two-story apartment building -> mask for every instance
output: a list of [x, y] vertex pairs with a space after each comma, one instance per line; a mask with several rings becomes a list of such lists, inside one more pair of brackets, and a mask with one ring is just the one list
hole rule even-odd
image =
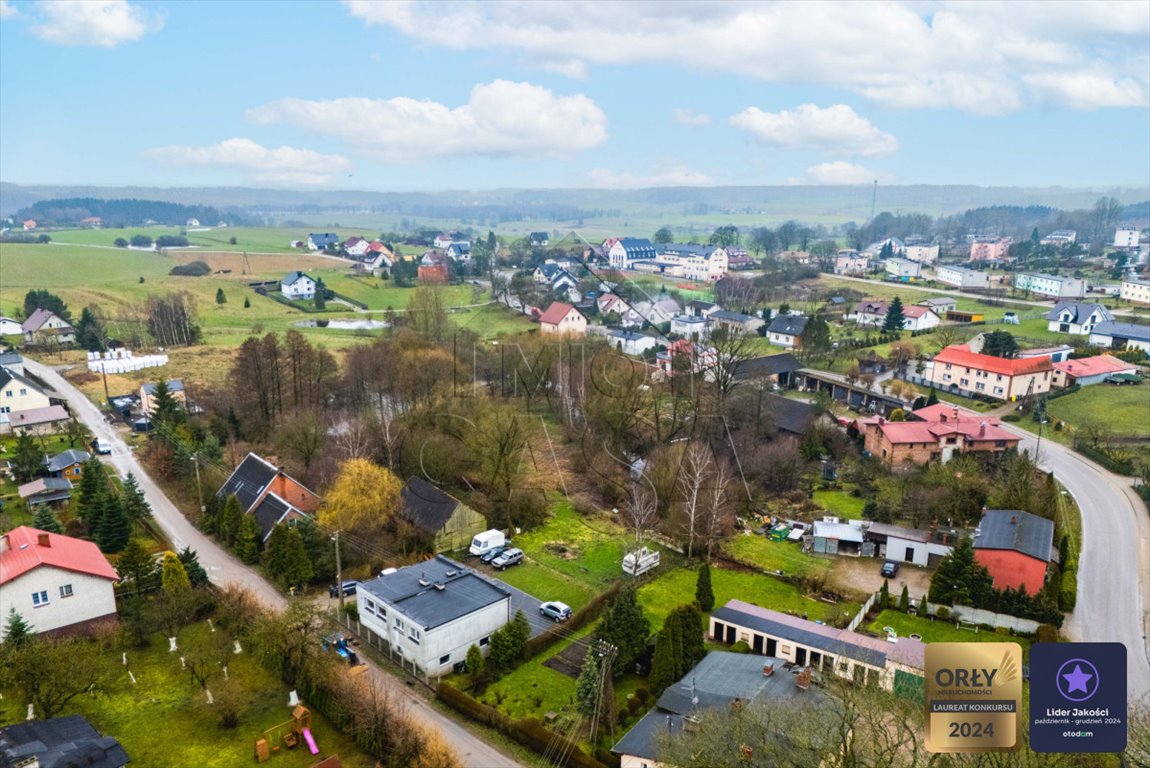
[[936, 355], [925, 372], [930, 384], [949, 392], [970, 395], [976, 394], [1006, 401], [1011, 401], [1029, 395], [1038, 395], [1050, 391], [1053, 381], [1053, 364], [1049, 357], [1022, 359], [1008, 359], [972, 352], [966, 344], [957, 344], [946, 347]]
[[1016, 273], [1014, 280], [1014, 286], [1016, 290], [1059, 299], [1064, 298], [1083, 298], [1086, 293], [1086, 280], [1066, 276], [1062, 276], [1039, 273]]
[[866, 273], [869, 265], [869, 257], [852, 250], [841, 250], [836, 254], [834, 272], [837, 275], [862, 275]]
[[892, 277], [903, 280], [907, 280], [921, 277], [921, 265], [919, 262], [901, 258], [887, 258], [884, 263], [885, 272]]
[[408, 566], [360, 584], [357, 589], [357, 601], [361, 624], [386, 641], [393, 657], [429, 677], [438, 677], [451, 672], [454, 663], [464, 660], [471, 645], [477, 645], [485, 655], [488, 651], [491, 635], [511, 620], [510, 592], [482, 575], [442, 555], [434, 559]]
[[1065, 333], [1075, 335], [1089, 335], [1097, 325], [1103, 322], [1114, 319], [1112, 313], [1103, 305], [1094, 303], [1060, 302], [1045, 317], [1048, 322], [1048, 330], [1052, 332]]
[[716, 282], [727, 274], [729, 265], [728, 254], [724, 248], [708, 245], [665, 244], [656, 261], [661, 267], [661, 271], [669, 276], [702, 282]]
[[[87, 628], [97, 623], [115, 619], [117, 613], [113, 585], [120, 577], [94, 543], [21, 525], [0, 537], [0, 604], [5, 612], [12, 608], [39, 633], [67, 629], [71, 631]], [[0, 625], [0, 641], [6, 626]]]
[[926, 265], [934, 264], [937, 260], [940, 254], [940, 246], [937, 244], [930, 245], [922, 244], [907, 244], [902, 254], [903, 258]]
[[971, 244], [969, 262], [1000, 262], [1005, 260], [1008, 254], [1011, 238], [1005, 237], [976, 237]]
[[619, 270], [632, 269], [637, 261], [653, 261], [659, 256], [660, 248], [647, 239], [643, 238], [613, 238], [606, 241], [603, 246], [609, 263], [612, 268]]
[[997, 418], [987, 416], [979, 418], [962, 417], [957, 407], [950, 413], [945, 411], [934, 417], [897, 422], [889, 421], [881, 416], [859, 419], [856, 423], [864, 438], [865, 450], [888, 466], [921, 465], [933, 461], [947, 462], [957, 454], [974, 453], [1000, 453], [1018, 446], [1020, 438], [1002, 428]]
[[1150, 280], [1131, 278], [1122, 281], [1119, 296], [1123, 300], [1130, 301], [1136, 303], [1150, 305]]
[[955, 266], [941, 265], [936, 268], [935, 275], [938, 282], [964, 289], [975, 290], [985, 290], [989, 288], [989, 276], [986, 272]]

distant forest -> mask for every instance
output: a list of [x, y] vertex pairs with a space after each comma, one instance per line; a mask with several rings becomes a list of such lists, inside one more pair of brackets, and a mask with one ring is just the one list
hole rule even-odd
[[106, 200], [87, 197], [43, 200], [16, 212], [14, 219], [19, 220], [34, 219], [42, 226], [61, 226], [78, 225], [85, 219], [99, 216], [105, 228], [121, 228], [129, 226], [138, 226], [150, 221], [163, 225], [184, 226], [191, 219], [198, 220], [206, 226], [214, 226], [222, 221], [232, 225], [243, 224], [242, 217], [234, 213], [222, 213], [214, 207], [151, 200], [129, 199]]

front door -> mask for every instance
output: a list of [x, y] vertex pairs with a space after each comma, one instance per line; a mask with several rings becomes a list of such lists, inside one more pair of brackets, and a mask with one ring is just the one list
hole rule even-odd
[[724, 624], [716, 621], [714, 624], [713, 639], [718, 642], [722, 642], [724, 634], [725, 628]]
[[909, 546], [905, 548], [904, 561], [914, 563], [914, 548]]
[[766, 644], [766, 655], [770, 657], [776, 657], [777, 653], [777, 640], [773, 638], [768, 638]]
[[763, 654], [763, 636], [756, 634], [753, 636], [752, 649], [753, 653], [759, 655]]
[[796, 651], [796, 664], [799, 666], [806, 666], [807, 662], [807, 649], [799, 647]]

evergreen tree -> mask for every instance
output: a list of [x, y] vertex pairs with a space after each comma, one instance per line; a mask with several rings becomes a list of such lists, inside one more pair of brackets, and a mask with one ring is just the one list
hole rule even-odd
[[1003, 358], [1015, 358], [1019, 351], [1018, 342], [1012, 334], [1003, 330], [997, 330], [984, 335], [982, 354]]
[[326, 307], [326, 288], [321, 277], [321, 279], [316, 280], [314, 299], [314, 305], [316, 310], [324, 310]]
[[96, 538], [102, 551], [106, 553], [114, 553], [122, 551], [131, 537], [131, 525], [126, 516], [118, 496], [109, 492], [105, 494], [99, 527]]
[[994, 597], [993, 580], [986, 568], [974, 560], [973, 547], [970, 538], [960, 538], [952, 552], [943, 558], [931, 579], [931, 586], [928, 594], [930, 602], [946, 606], [958, 604], [981, 607]]
[[929, 391], [929, 393], [926, 402], [926, 406], [930, 406], [938, 404], [939, 400], [937, 393], [933, 384]]
[[237, 497], [233, 494], [228, 496], [220, 515], [220, 521], [217, 532], [220, 540], [229, 546], [232, 545], [239, 530], [244, 514]]
[[904, 330], [905, 316], [902, 300], [897, 296], [889, 303], [888, 310], [882, 328], [883, 332], [898, 332]]
[[673, 670], [674, 680], [679, 679], [687, 670], [683, 650], [683, 638], [681, 626], [681, 614], [673, 611], [667, 618], [661, 632], [667, 636], [669, 643], [674, 664]]
[[253, 564], [258, 562], [260, 553], [260, 530], [253, 515], [243, 515], [235, 537], [234, 548], [237, 557], [246, 564]]
[[25, 648], [31, 643], [34, 633], [33, 627], [16, 611], [15, 607], [10, 607], [4, 629], [4, 642], [9, 649], [18, 650]]
[[476, 644], [472, 644], [469, 648], [466, 657], [465, 664], [467, 673], [475, 677], [482, 673], [484, 664], [484, 659], [480, 648]]
[[99, 533], [101, 521], [104, 509], [104, 497], [109, 494], [106, 472], [103, 464], [94, 457], [83, 464], [79, 488], [79, 500], [77, 506], [77, 513], [87, 527], [90, 536], [97, 538]]
[[245, 309], [250, 308], [251, 305], [249, 297], [245, 296], [243, 306]]
[[173, 395], [167, 382], [163, 380], [156, 382], [151, 398], [152, 404], [151, 421], [157, 426], [178, 424], [182, 422], [184, 417], [184, 410], [181, 404]]
[[169, 551], [164, 554], [162, 565], [161, 578], [162, 590], [165, 595], [172, 596], [181, 594], [191, 590], [189, 577], [183, 565], [176, 554]]
[[188, 576], [190, 585], [194, 588], [206, 585], [209, 580], [208, 575], [203, 567], [199, 562], [197, 553], [187, 546], [178, 553], [178, 557], [183, 565]]
[[90, 306], [83, 309], [78, 323], [75, 328], [75, 338], [76, 344], [87, 351], [100, 352], [106, 348], [106, 332], [104, 324], [96, 308]]
[[653, 695], [657, 697], [678, 679], [676, 675], [676, 661], [673, 648], [673, 641], [664, 629], [657, 636], [650, 674], [648, 678], [648, 687]]
[[13, 472], [18, 483], [26, 483], [38, 477], [43, 472], [45, 453], [29, 432], [23, 431], [18, 434], [12, 461]]
[[929, 611], [929, 607], [928, 598], [926, 594], [922, 594], [921, 598], [918, 612], [920, 616], [924, 616], [925, 617], [930, 615]]
[[284, 570], [281, 577], [287, 585], [302, 588], [314, 577], [314, 568], [307, 554], [301, 535], [295, 527], [289, 526], [284, 557]]
[[910, 608], [910, 602], [908, 586], [904, 583], [899, 601], [899, 610], [904, 613], [908, 613]]
[[577, 711], [586, 718], [592, 718], [600, 702], [600, 680], [601, 674], [600, 665], [601, 661], [595, 643], [588, 644], [584, 660], [579, 675], [576, 680], [576, 691], [575, 695]]
[[680, 614], [679, 619], [682, 641], [684, 668], [684, 674], [691, 669], [706, 656], [704, 620], [699, 608], [694, 603], [681, 606], [677, 610]]
[[486, 663], [496, 670], [504, 671], [513, 668], [517, 657], [516, 649], [509, 632], [509, 624], [494, 632], [491, 637], [489, 655]]
[[124, 481], [121, 491], [121, 502], [125, 514], [131, 522], [136, 523], [152, 518], [150, 506], [138, 484], [137, 480], [130, 471]]
[[37, 506], [35, 515], [31, 526], [40, 530], [58, 534], [62, 534], [63, 530], [52, 508], [46, 504], [42, 504]]
[[288, 559], [288, 553], [290, 546], [288, 542], [290, 526], [278, 525], [273, 528], [267, 541], [265, 551], [265, 566], [269, 574], [274, 578], [282, 580], [287, 571]]
[[695, 596], [695, 603], [703, 613], [708, 613], [713, 609], [715, 600], [712, 586], [711, 575], [709, 564], [705, 563], [700, 568], [698, 572]]
[[637, 600], [633, 586], [627, 586], [618, 595], [606, 613], [596, 633], [596, 638], [612, 644], [617, 650], [613, 666], [613, 674], [618, 675], [630, 670], [644, 652], [650, 635], [650, 624]]
[[830, 329], [825, 319], [820, 314], [815, 314], [808, 317], [801, 335], [801, 349], [804, 354], [810, 356], [818, 356], [826, 353], [831, 347], [831, 336]]
[[226, 296], [222, 287], [217, 289], [215, 300], [218, 305], [226, 304], [227, 300]]
[[522, 610], [518, 610], [512, 621], [508, 626], [508, 630], [512, 649], [515, 651], [514, 656], [515, 660], [521, 660], [525, 652], [528, 640], [530, 639], [531, 627]]
[[880, 609], [886, 610], [890, 606], [890, 597], [888, 580], [884, 578], [880, 592], [878, 601]]
[[116, 564], [116, 569], [121, 579], [132, 584], [135, 594], [139, 595], [144, 590], [152, 586], [155, 582], [158, 571], [154, 559], [143, 546], [138, 539], [131, 538], [121, 552]]

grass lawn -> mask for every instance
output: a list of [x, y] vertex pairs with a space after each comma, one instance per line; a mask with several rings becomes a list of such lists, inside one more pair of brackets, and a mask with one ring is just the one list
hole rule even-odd
[[737, 534], [724, 542], [723, 550], [741, 561], [754, 564], [769, 571], [783, 570], [786, 574], [803, 575], [813, 572], [827, 572], [831, 566], [831, 560], [805, 554], [801, 551], [801, 545], [795, 542], [774, 542], [765, 537], [752, 534]]
[[544, 526], [523, 533], [515, 537], [515, 544], [524, 550], [528, 559], [596, 589], [605, 587], [622, 575], [621, 565], [628, 539], [624, 529], [607, 516], [600, 515], [585, 517], [576, 512], [569, 501], [564, 499], [554, 504], [552, 517]]
[[487, 688], [481, 700], [496, 707], [512, 718], [535, 717], [540, 718], [549, 711], [560, 712], [567, 708], [573, 708], [575, 689], [575, 680], [542, 664], [547, 659], [564, 651], [567, 647], [592, 633], [596, 625], [592, 624], [578, 631], [570, 638], [562, 641], [551, 648], [549, 652], [537, 656]]
[[[1097, 425], [1115, 435], [1150, 436], [1150, 419], [1148, 413], [1150, 402], [1150, 383], [1144, 382], [1138, 385], [1116, 386], [1103, 383], [1085, 387], [1079, 391], [1047, 402], [1048, 423], [1047, 435], [1055, 439], [1063, 439], [1069, 443], [1073, 435], [1067, 435], [1065, 430], [1057, 432], [1051, 428], [1054, 421], [1063, 421], [1075, 430]], [[1017, 425], [1037, 433], [1038, 424], [1024, 417]]]
[[[371, 240], [378, 237], [380, 230], [324, 227], [303, 228], [243, 227], [211, 228], [200, 230], [174, 226], [155, 226], [151, 227], [129, 227], [121, 229], [89, 229], [54, 231], [49, 234], [53, 242], [80, 245], [113, 247], [117, 238], [129, 240], [135, 235], [147, 235], [154, 239], [163, 236], [177, 236], [185, 230], [190, 245], [205, 249], [240, 252], [287, 253], [306, 253], [298, 249], [293, 249], [290, 244], [294, 240], [305, 240], [310, 232], [335, 231], [344, 239], [357, 235]], [[236, 240], [235, 244], [230, 243], [232, 238]]]
[[574, 610], [578, 610], [589, 602], [595, 592], [590, 586], [561, 573], [542, 563], [534, 562], [530, 557], [523, 564], [495, 574], [497, 578], [543, 601], [556, 600], [566, 603]]
[[[115, 651], [117, 679], [106, 695], [76, 697], [62, 714], [84, 714], [100, 733], [115, 736], [122, 744], [135, 765], [180, 768], [232, 768], [253, 763], [254, 743], [264, 730], [291, 719], [287, 687], [258, 665], [249, 651], [230, 658], [228, 669], [230, 678], [238, 683], [242, 698], [239, 726], [234, 731], [218, 728], [216, 709], [204, 703], [204, 695], [188, 674], [180, 669], [178, 655], [167, 652], [167, 642], [157, 635], [148, 649], [128, 651], [128, 668], [119, 666], [119, 651]], [[369, 768], [374, 762], [361, 752], [350, 738], [339, 733], [314, 710], [311, 729], [321, 754], [314, 757], [304, 748], [274, 752], [271, 764], [288, 768], [311, 766], [322, 757], [338, 753], [343, 765], [352, 768]], [[11, 692], [0, 703], [7, 717], [0, 717], [0, 722], [23, 718], [23, 707]], [[181, 630], [181, 643], [186, 644], [195, 635], [209, 631], [205, 623]], [[133, 685], [128, 678], [129, 669], [138, 681]]]
[[879, 635], [883, 635], [883, 628], [888, 626], [894, 629], [900, 637], [906, 637], [913, 633], [920, 635], [925, 643], [939, 642], [1017, 642], [1022, 646], [1024, 657], [1028, 655], [1031, 639], [997, 632], [964, 630], [957, 629], [952, 621], [909, 615], [889, 609], [879, 613], [875, 620], [868, 626], [869, 630]]
[[820, 490], [815, 492], [813, 501], [826, 509], [828, 513], [847, 519], [862, 519], [862, 511], [866, 501], [862, 498], [853, 496], [849, 492], [834, 490]]
[[[951, 403], [970, 410], [978, 412], [984, 412], [993, 410], [1000, 407], [1004, 404], [999, 402], [993, 403], [989, 403], [965, 397], [936, 389], [936, 395], [940, 401]], [[929, 388], [926, 388], [926, 392], [929, 392]]]
[[[858, 611], [858, 603], [841, 603], [835, 606], [806, 597], [799, 588], [776, 578], [760, 574], [722, 569], [712, 567], [712, 583], [716, 606], [721, 606], [731, 599], [738, 599], [778, 611], [794, 611], [813, 620], [826, 620], [833, 611], [852, 614]], [[667, 614], [676, 607], [694, 600], [697, 575], [694, 570], [680, 568], [666, 573], [639, 589], [639, 600], [651, 622], [652, 632], [660, 629]]]

